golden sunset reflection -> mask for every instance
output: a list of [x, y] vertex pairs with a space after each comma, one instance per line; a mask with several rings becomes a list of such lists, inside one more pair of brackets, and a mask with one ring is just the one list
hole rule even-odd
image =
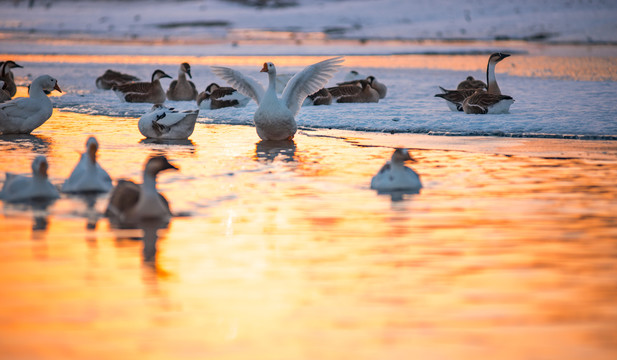
[[[473, 359], [498, 353], [500, 359], [522, 359], [533, 353], [539, 358], [580, 359], [581, 352], [594, 359], [613, 359], [617, 346], [617, 313], [614, 305], [617, 270], [617, 222], [615, 215], [617, 165], [614, 158], [529, 156], [525, 149], [533, 140], [500, 138], [499, 149], [486, 147], [486, 152], [457, 148], [455, 137], [449, 150], [431, 148], [440, 138], [423, 135], [402, 134], [387, 138], [375, 134], [314, 130], [300, 131], [292, 142], [261, 144], [252, 126], [198, 124], [189, 144], [181, 145], [147, 143], [134, 128], [138, 119], [86, 115], [58, 111], [31, 136], [0, 136], [0, 172], [28, 173], [35, 153], [48, 156], [51, 181], [58, 186], [69, 175], [89, 134], [95, 134], [100, 144], [99, 161], [114, 179], [127, 178], [139, 181], [144, 160], [151, 154], [165, 154], [181, 171], [161, 173], [158, 184], [178, 216], [164, 229], [115, 230], [100, 215], [106, 204], [105, 195], [96, 201], [95, 229], [88, 228], [90, 210], [86, 200], [64, 196], [43, 211], [6, 205], [0, 217], [0, 342], [4, 357], [107, 359], [113, 357], [244, 359], [251, 356], [268, 359], [373, 359], [426, 358]], [[369, 190], [370, 179], [392, 153], [392, 146], [409, 146], [418, 162], [412, 165], [421, 175], [425, 187], [419, 195], [404, 195], [401, 202]], [[571, 140], [568, 146], [600, 153], [616, 151], [614, 144]]]

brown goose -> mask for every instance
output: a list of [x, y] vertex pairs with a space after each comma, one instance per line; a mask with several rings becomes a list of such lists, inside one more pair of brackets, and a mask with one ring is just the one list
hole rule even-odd
[[371, 87], [369, 81], [364, 80], [360, 80], [359, 83], [361, 86], [361, 91], [354, 95], [346, 95], [342, 96], [337, 99], [337, 103], [375, 103], [379, 102], [379, 93], [375, 89]]
[[113, 86], [112, 89], [118, 96], [123, 101], [135, 103], [162, 103], [166, 100], [165, 92], [162, 87], [160, 81], [161, 78], [172, 78], [162, 71], [157, 69], [153, 73], [151, 82], [136, 82]]
[[370, 83], [371, 87], [377, 91], [379, 95], [379, 98], [382, 99], [386, 97], [387, 91], [387, 87], [384, 83], [378, 82], [374, 76], [369, 76], [365, 79]]
[[329, 105], [332, 103], [333, 97], [329, 90], [325, 88], [323, 88], [318, 91], [308, 96], [304, 101], [303, 106], [308, 105], [312, 105], [316, 106], [323, 105]]
[[[447, 90], [441, 87], [439, 88], [444, 92], [441, 94], [435, 94], [436, 97], [440, 97], [446, 100], [449, 107], [452, 111], [463, 111], [463, 101], [468, 97], [474, 94], [476, 89]], [[502, 53], [492, 53], [489, 57], [487, 68], [487, 89], [486, 93], [490, 94], [501, 95], [501, 92], [497, 83], [495, 75], [495, 65], [510, 55]]]
[[23, 68], [23, 66], [16, 64], [13, 60], [9, 60], [1, 64], [0, 71], [0, 80], [4, 82], [4, 85], [2, 85], [2, 90], [6, 91], [9, 96], [11, 97], [15, 96], [16, 92], [16, 85], [14, 81], [14, 76], [11, 70], [13, 68]]
[[457, 87], [457, 90], [470, 89], [486, 89], [487, 87], [486, 83], [480, 80], [476, 80], [473, 76], [468, 76], [465, 80], [459, 83]]
[[126, 74], [109, 69], [102, 75], [98, 77], [95, 82], [97, 88], [105, 90], [109, 90], [114, 86], [135, 82], [141, 80], [133, 75]]
[[218, 109], [228, 107], [243, 107], [247, 105], [250, 100], [250, 98], [241, 94], [231, 87], [221, 87], [215, 83], [211, 83], [205, 90], [198, 95], [196, 100], [198, 105], [202, 108], [213, 109]]
[[159, 172], [169, 169], [178, 170], [178, 168], [170, 163], [164, 156], [154, 156], [149, 159], [145, 166], [143, 174], [143, 184], [137, 184], [128, 180], [120, 180], [111, 193], [109, 203], [107, 208], [105, 214], [115, 226], [128, 227], [139, 225], [140, 222], [148, 220], [167, 222], [170, 218], [172, 214], [170, 210], [168, 202], [158, 191], [156, 187], [156, 178]]
[[180, 101], [194, 101], [197, 96], [197, 91], [194, 83], [186, 79], [186, 74], [192, 79], [189, 63], [181, 63], [178, 74], [178, 79], [171, 82], [166, 94], [169, 100]]
[[487, 114], [485, 113], [496, 114], [507, 113], [514, 100], [511, 96], [502, 95], [495, 76], [495, 70], [496, 64], [510, 55], [511, 54], [495, 53], [489, 57], [487, 68], [487, 82], [488, 86], [487, 91], [478, 88], [475, 93], [469, 97], [465, 99], [462, 105], [463, 111], [468, 114]]

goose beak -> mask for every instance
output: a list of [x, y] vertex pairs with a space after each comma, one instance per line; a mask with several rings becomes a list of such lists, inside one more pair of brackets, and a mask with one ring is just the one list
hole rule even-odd
[[191, 80], [192, 78], [192, 76], [190, 70], [187, 70], [186, 72], [188, 75]]
[[61, 94], [62, 92], [62, 91], [57, 83], [56, 83], [54, 87], [54, 90], [56, 90], [60, 92]]
[[264, 63], [263, 68], [259, 71], [262, 72], [268, 72], [268, 68], [267, 63]]

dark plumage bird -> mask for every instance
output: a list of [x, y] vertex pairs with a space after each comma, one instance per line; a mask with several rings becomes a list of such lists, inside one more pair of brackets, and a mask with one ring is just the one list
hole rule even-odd
[[187, 75], [192, 79], [191, 71], [189, 63], [181, 63], [178, 74], [178, 79], [171, 82], [166, 94], [168, 99], [174, 101], [194, 101], [197, 96], [197, 91], [195, 86], [193, 82], [187, 80], [186, 75]]
[[308, 96], [304, 101], [303, 105], [312, 105], [316, 106], [323, 105], [329, 105], [332, 103], [333, 97], [328, 89], [323, 88], [318, 91]]
[[[337, 103], [375, 103], [379, 102], [379, 93], [375, 89], [371, 87], [370, 82], [365, 80], [361, 80], [357, 82], [361, 85], [360, 92], [352, 95], [344, 95], [337, 98]], [[339, 90], [352, 90], [343, 86], [338, 86]]]
[[115, 86], [117, 86], [128, 83], [136, 82], [140, 80], [138, 77], [128, 74], [126, 74], [109, 69], [105, 73], [98, 77], [95, 82], [98, 89], [108, 90]]
[[222, 87], [215, 83], [211, 83], [204, 91], [197, 95], [196, 103], [202, 108], [217, 109], [228, 107], [243, 107], [247, 105], [250, 100], [250, 98], [239, 93], [236, 89], [229, 87]]
[[3, 83], [2, 88], [11, 98], [15, 95], [17, 90], [16, 85], [14, 81], [14, 76], [11, 69], [16, 68], [24, 68], [20, 65], [11, 60], [9, 60], [2, 63], [0, 67], [0, 79]]
[[166, 95], [161, 85], [160, 80], [162, 78], [172, 78], [162, 71], [157, 69], [152, 74], [151, 82], [139, 82], [129, 83], [113, 86], [112, 89], [118, 96], [123, 101], [135, 103], [163, 103], [166, 99]]
[[120, 180], [116, 186], [112, 191], [107, 209], [105, 214], [115, 226], [126, 227], [137, 226], [140, 222], [154, 220], [154, 221], [167, 222], [171, 218], [172, 214], [170, 210], [168, 201], [159, 193], [156, 187], [156, 176], [162, 171], [169, 169], [178, 170], [178, 168], [170, 163], [164, 156], [154, 156], [149, 159], [144, 168], [142, 184], [137, 184], [128, 180]]
[[486, 89], [487, 87], [486, 83], [480, 80], [476, 80], [473, 76], [468, 76], [465, 80], [459, 83], [457, 87], [457, 90], [470, 89]]

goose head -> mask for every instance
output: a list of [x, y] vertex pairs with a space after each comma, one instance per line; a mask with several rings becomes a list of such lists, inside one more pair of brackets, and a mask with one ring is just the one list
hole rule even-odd
[[214, 91], [220, 88], [220, 86], [216, 83], [211, 83], [210, 86], [209, 84], [205, 90], [205, 91], [207, 94], [211, 94]]
[[262, 69], [261, 68], [260, 72], [265, 72], [269, 74], [276, 74], [276, 69], [273, 63], [271, 62], [265, 62]]
[[57, 83], [56, 79], [48, 75], [43, 75], [38, 77], [32, 82], [31, 87], [39, 87], [44, 91], [48, 93], [49, 93], [54, 90], [56, 90], [62, 93], [62, 91]]
[[87, 152], [89, 159], [92, 163], [96, 163], [96, 154], [99, 146], [98, 142], [94, 136], [92, 136], [88, 138], [86, 145]]
[[491, 63], [495, 64], [506, 58], [510, 56], [510, 54], [504, 53], [494, 53], [490, 55], [489, 59], [489, 63]]
[[158, 69], [153, 72], [151, 80], [153, 82], [162, 78], [172, 78], [172, 77], [166, 74], [166, 73], [159, 69]]
[[372, 86], [375, 81], [376, 81], [375, 77], [371, 75], [366, 78], [366, 80], [368, 83], [368, 84]]
[[185, 62], [180, 65], [180, 71], [185, 73], [192, 79], [191, 71], [190, 66], [188, 63]]
[[169, 169], [175, 170], [179, 170], [178, 168], [170, 163], [169, 162], [166, 157], [161, 155], [162, 156], [154, 156], [150, 158], [146, 164], [145, 168], [144, 173], [152, 177], [156, 177], [159, 172]]
[[2, 64], [2, 75], [5, 75], [7, 70], [6, 69], [11, 70], [9, 69], [16, 68], [22, 68], [24, 67], [20, 65], [11, 60], [8, 60]]
[[415, 162], [416, 160], [411, 157], [408, 150], [404, 148], [397, 148], [392, 155], [392, 163], [401, 164], [402, 164], [406, 161], [408, 161]]
[[47, 177], [48, 163], [46, 157], [42, 155], [38, 155], [33, 161], [31, 167], [32, 165], [32, 169], [33, 177], [35, 178], [39, 178], [46, 179]]

